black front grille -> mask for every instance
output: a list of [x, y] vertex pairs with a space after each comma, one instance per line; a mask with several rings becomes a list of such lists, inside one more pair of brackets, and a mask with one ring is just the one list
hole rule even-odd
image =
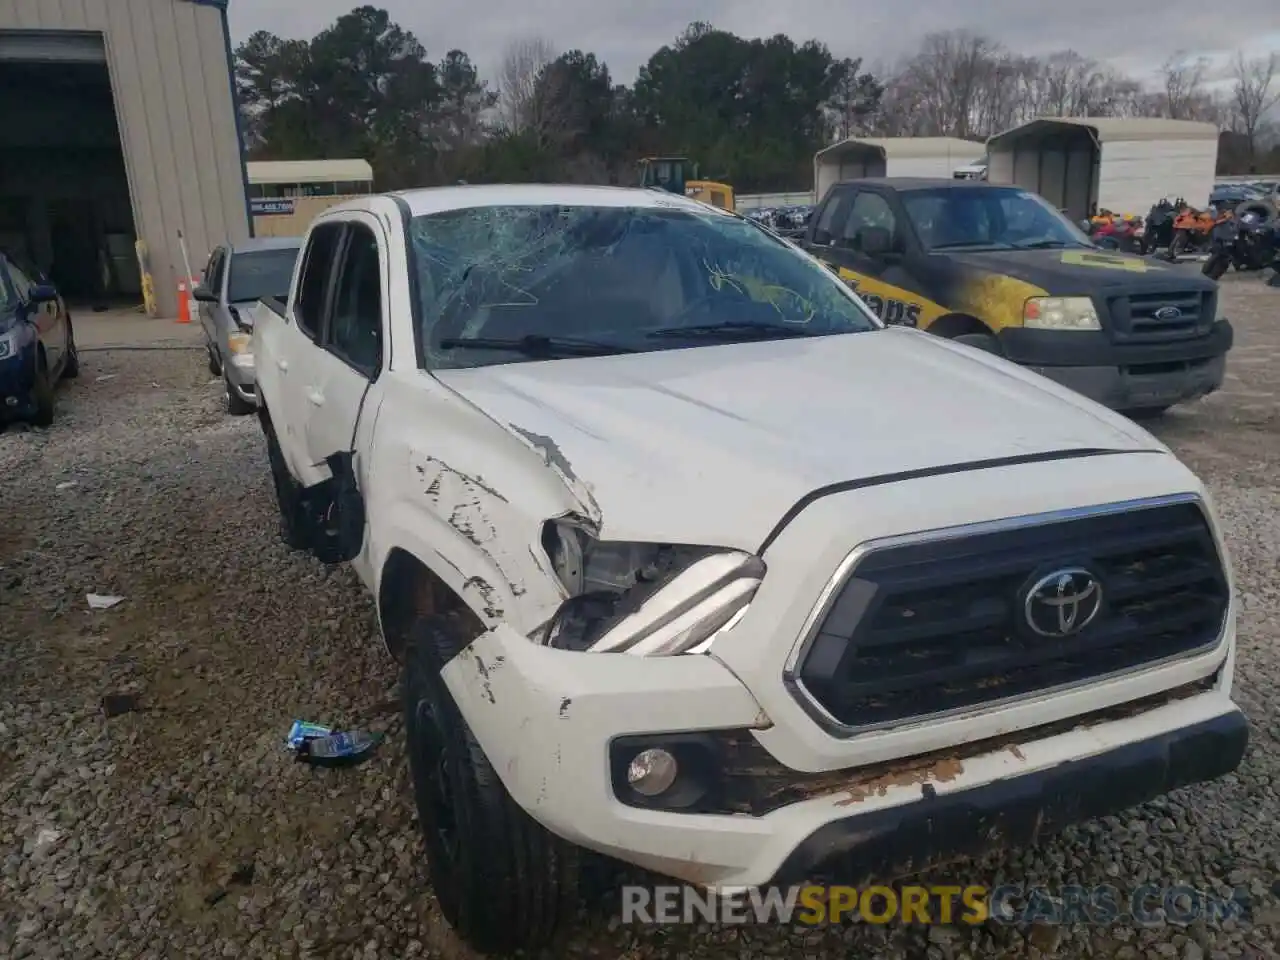
[[[795, 670], [795, 677], [831, 717], [849, 727], [876, 726], [981, 706], [1096, 679], [1208, 649], [1217, 644], [1230, 594], [1214, 541], [1198, 503], [1179, 502], [891, 547], [868, 553], [834, 596]], [[1073, 568], [1087, 571], [1101, 587], [1102, 605], [1091, 622], [1073, 635], [1045, 636], [1029, 627], [1024, 606], [1028, 590], [1048, 574]], [[1037, 606], [1043, 628], [1046, 607]]]
[[1205, 335], [1211, 331], [1216, 315], [1216, 293], [1196, 291], [1161, 291], [1163, 292], [1138, 293], [1110, 298], [1107, 304], [1116, 341], [1127, 342], [1156, 342], [1183, 339]]

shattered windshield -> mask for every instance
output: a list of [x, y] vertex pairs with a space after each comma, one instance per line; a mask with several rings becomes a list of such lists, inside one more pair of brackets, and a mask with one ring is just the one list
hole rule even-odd
[[880, 325], [833, 275], [788, 244], [745, 220], [709, 211], [705, 214], [674, 207], [639, 207], [533, 205], [477, 207], [415, 217], [409, 229], [420, 298], [421, 340], [429, 368], [467, 367], [557, 356], [649, 351], [738, 341], [864, 332]]
[[984, 247], [1002, 249], [1090, 246], [1089, 240], [1066, 217], [1037, 195], [1017, 188], [962, 187], [909, 191], [903, 195], [904, 207], [922, 245], [929, 250], [936, 250]]

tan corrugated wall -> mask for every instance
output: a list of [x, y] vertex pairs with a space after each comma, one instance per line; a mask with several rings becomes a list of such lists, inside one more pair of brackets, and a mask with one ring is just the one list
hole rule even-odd
[[277, 214], [266, 215], [261, 214], [254, 217], [255, 235], [261, 237], [287, 237], [302, 236], [316, 216], [335, 205], [355, 198], [360, 195], [343, 195], [328, 197], [302, 197], [294, 198], [294, 213], [281, 215]]
[[137, 233], [148, 244], [160, 315], [176, 315], [176, 285], [183, 271], [177, 231], [185, 233], [193, 269], [199, 272], [213, 246], [249, 236], [242, 162], [228, 68], [222, 11], [213, 6], [178, 0], [0, 0], [0, 29], [83, 30], [103, 32], [123, 145]]

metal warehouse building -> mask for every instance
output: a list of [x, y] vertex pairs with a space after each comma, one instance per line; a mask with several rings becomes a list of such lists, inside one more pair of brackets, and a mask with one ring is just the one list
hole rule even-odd
[[155, 291], [147, 306], [164, 317], [176, 314], [176, 287], [184, 272], [179, 233], [184, 233], [193, 268], [199, 271], [212, 246], [250, 234], [245, 168], [235, 106], [225, 0], [0, 0], [0, 246], [43, 269], [71, 302], [144, 302], [144, 277], [151, 276]]

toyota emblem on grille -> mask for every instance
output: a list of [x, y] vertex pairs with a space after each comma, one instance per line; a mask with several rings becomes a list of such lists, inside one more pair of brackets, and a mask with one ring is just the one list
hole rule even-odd
[[1092, 622], [1101, 610], [1103, 595], [1102, 585], [1093, 573], [1082, 567], [1058, 569], [1035, 581], [1027, 592], [1024, 604], [1024, 615], [1027, 626], [1040, 637], [1063, 638], [1078, 634]]
[[1154, 312], [1154, 317], [1158, 320], [1167, 321], [1171, 321], [1179, 319], [1183, 316], [1181, 309], [1175, 306], [1165, 306]]

